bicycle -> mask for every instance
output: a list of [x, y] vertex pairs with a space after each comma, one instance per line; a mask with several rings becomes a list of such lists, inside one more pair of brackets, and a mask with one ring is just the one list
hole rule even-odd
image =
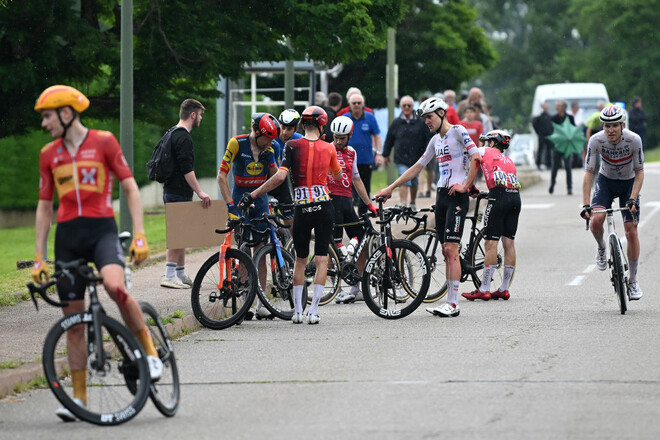
[[[251, 221], [255, 224], [266, 222], [268, 227], [265, 233], [269, 234], [270, 242], [257, 249], [253, 259], [254, 265], [258, 268], [265, 268], [259, 274], [257, 293], [262, 303], [274, 316], [284, 320], [290, 320], [294, 313], [293, 288], [293, 270], [295, 262], [294, 256], [283, 247], [278, 235], [278, 230], [289, 227], [280, 222], [278, 214], [264, 214], [261, 218]], [[306, 303], [308, 299], [307, 286], [303, 285], [302, 305]]]
[[[37, 293], [49, 304], [58, 307], [66, 307], [69, 303], [52, 300], [46, 291], [62, 277], [72, 280], [75, 272], [87, 282], [90, 304], [87, 310], [63, 316], [48, 332], [43, 348], [42, 363], [47, 382], [60, 403], [80, 419], [97, 425], [115, 425], [123, 423], [135, 417], [143, 407], [149, 395], [161, 413], [172, 417], [178, 407], [178, 372], [167, 330], [159, 328], [164, 344], [159, 344], [158, 353], [163, 361], [165, 377], [170, 377], [171, 385], [164, 380], [164, 386], [175, 391], [161, 393], [157, 381], [151, 381], [145, 352], [135, 336], [119, 322], [107, 315], [99, 301], [96, 286], [101, 280], [83, 258], [70, 262], [56, 262], [56, 269], [48, 282], [38, 286], [31, 282], [28, 287], [33, 302], [38, 311]], [[84, 407], [74, 401], [72, 373], [77, 368], [69, 364], [72, 358], [85, 359], [87, 403]], [[87, 340], [79, 347], [69, 347], [66, 339], [79, 332]], [[155, 323], [161, 322], [153, 307], [145, 305]]]
[[[226, 234], [219, 251], [208, 258], [202, 265], [195, 276], [191, 292], [191, 303], [194, 316], [201, 324], [210, 329], [221, 330], [242, 322], [248, 315], [257, 293], [258, 276], [256, 268], [250, 255], [240, 248], [244, 246], [255, 246], [258, 239], [250, 240], [243, 237], [244, 231], [255, 231], [254, 227], [245, 221], [247, 216], [241, 218], [228, 220], [226, 229], [222, 230], [216, 229], [217, 234]], [[235, 230], [237, 248], [232, 248], [232, 238]]]
[[[418, 212], [435, 212], [435, 206], [414, 212], [409, 207], [403, 211], [401, 217], [415, 222], [415, 226], [411, 229], [402, 231], [406, 238], [420, 246], [428, 257], [431, 268], [431, 283], [429, 291], [424, 301], [428, 303], [437, 301], [445, 296], [448, 290], [446, 280], [446, 268], [442, 248], [438, 239], [436, 229], [427, 227], [427, 214], [420, 216]], [[481, 274], [485, 265], [485, 228], [478, 229], [477, 226], [482, 217], [479, 207], [482, 200], [488, 197], [488, 192], [480, 192], [476, 198], [473, 214], [465, 217], [471, 222], [469, 239], [466, 245], [461, 247], [459, 254], [461, 270], [460, 282], [464, 282], [470, 279], [477, 289], [481, 284]], [[497, 264], [491, 282], [502, 282], [504, 266], [504, 250], [501, 240], [497, 248]]]
[[365, 302], [371, 311], [379, 317], [387, 319], [397, 319], [405, 317], [417, 309], [424, 299], [430, 285], [430, 266], [424, 251], [412, 241], [392, 239], [391, 223], [397, 215], [402, 212], [402, 208], [393, 208], [383, 209], [384, 198], [378, 198], [379, 208], [379, 220], [375, 221], [380, 226], [379, 247], [368, 257], [362, 278], [362, 290]]
[[[629, 300], [628, 283], [628, 269], [629, 269], [627, 256], [623, 249], [620, 239], [616, 233], [613, 213], [622, 211], [629, 210], [626, 206], [621, 208], [609, 208], [596, 210], [592, 210], [592, 213], [606, 213], [609, 254], [608, 265], [610, 269], [610, 277], [619, 305], [620, 314], [625, 314], [627, 310], [627, 300]], [[589, 224], [590, 220], [586, 218], [586, 230], [589, 230]], [[635, 222], [637, 216], [632, 215]]]

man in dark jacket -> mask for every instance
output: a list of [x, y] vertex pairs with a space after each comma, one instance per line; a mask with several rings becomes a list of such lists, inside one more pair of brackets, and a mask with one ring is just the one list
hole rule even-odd
[[532, 123], [534, 129], [538, 136], [538, 149], [536, 155], [536, 162], [538, 170], [540, 170], [544, 164], [547, 168], [551, 168], [551, 155], [553, 144], [545, 138], [553, 133], [552, 119], [548, 112], [548, 103], [544, 101], [541, 105], [542, 111], [540, 115], [533, 118]]
[[[388, 130], [383, 149], [383, 157], [387, 166], [389, 162], [389, 158], [392, 148], [394, 148], [394, 162], [397, 168], [399, 177], [409, 168], [416, 163], [424, 152], [432, 134], [425, 125], [423, 120], [415, 115], [413, 111], [414, 99], [409, 96], [403, 96], [400, 101], [401, 115], [393, 120]], [[416, 177], [399, 188], [401, 204], [407, 205], [408, 200], [408, 192], [410, 192], [410, 205], [414, 210], [418, 188], [418, 178]]]
[[632, 107], [633, 107], [629, 113], [629, 129], [639, 135], [642, 141], [643, 147], [646, 143], [645, 140], [646, 136], [646, 132], [647, 116], [642, 107], [642, 98], [638, 96], [635, 96], [632, 101]]

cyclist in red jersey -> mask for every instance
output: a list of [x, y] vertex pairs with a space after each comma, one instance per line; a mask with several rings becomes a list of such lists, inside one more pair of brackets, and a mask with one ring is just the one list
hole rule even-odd
[[335, 148], [330, 144], [320, 139], [327, 120], [327, 113], [319, 106], [311, 106], [304, 110], [301, 118], [305, 136], [299, 139], [291, 140], [286, 143], [282, 162], [278, 171], [261, 186], [249, 193], [245, 193], [239, 203], [241, 207], [250, 206], [254, 200], [278, 186], [286, 179], [288, 173], [291, 173], [296, 207], [292, 234], [296, 257], [294, 268], [293, 287], [295, 309], [292, 322], [298, 324], [303, 322], [302, 292], [312, 230], [315, 234], [315, 255], [316, 271], [313, 288], [313, 298], [306, 320], [310, 324], [319, 324], [318, 305], [327, 279], [327, 258], [328, 248], [332, 238], [332, 229], [334, 221], [333, 210], [328, 189], [326, 184], [329, 169], [335, 179], [340, 179], [341, 171]]
[[[105, 289], [118, 306], [124, 321], [144, 347], [150, 367], [151, 378], [156, 381], [162, 374], [162, 364], [155, 349], [139, 305], [128, 292], [125, 284], [124, 259], [118, 238], [112, 203], [113, 174], [118, 178], [126, 196], [134, 227], [134, 239], [130, 248], [131, 259], [138, 264], [147, 258], [149, 251], [144, 232], [142, 209], [139, 190], [115, 137], [110, 132], [87, 129], [80, 121], [79, 114], [89, 107], [89, 101], [80, 91], [68, 86], [57, 85], [48, 88], [40, 95], [34, 108], [43, 116], [41, 126], [46, 129], [54, 140], [43, 148], [40, 155], [40, 179], [39, 200], [36, 212], [36, 252], [32, 276], [38, 284], [47, 279], [49, 270], [46, 260], [46, 246], [53, 213], [53, 199], [55, 188], [58, 192], [59, 202], [55, 240], [55, 260], [67, 262], [83, 258], [94, 263], [102, 276]], [[74, 391], [74, 400], [83, 407], [86, 403], [86, 364], [85, 335], [78, 329], [71, 329], [67, 335], [67, 346]], [[83, 311], [86, 281], [75, 275], [72, 281], [65, 279], [58, 280], [57, 287], [60, 298], [69, 304], [62, 309], [65, 315]], [[67, 408], [60, 408], [55, 413], [65, 421], [75, 421], [75, 417]]]
[[[356, 151], [348, 145], [353, 129], [353, 121], [345, 116], [339, 116], [332, 121], [331, 126], [334, 140], [333, 144], [336, 149], [338, 161], [342, 169], [341, 179], [335, 180], [329, 172], [328, 179], [328, 187], [334, 208], [335, 224], [358, 222], [358, 217], [353, 206], [352, 189], [354, 185], [357, 193], [370, 211], [377, 216], [377, 208], [370, 202], [368, 193], [359, 175], [356, 158]], [[335, 303], [349, 303], [361, 299], [359, 283], [351, 287], [350, 292], [340, 291], [335, 299]], [[364, 234], [364, 228], [358, 225], [345, 227], [349, 239], [354, 237], [361, 241]], [[344, 228], [335, 226], [334, 231], [334, 240], [341, 245]], [[362, 270], [366, 261], [366, 252], [362, 252], [357, 262], [358, 269]]]
[[[519, 192], [520, 184], [517, 177], [515, 165], [511, 159], [503, 154], [510, 144], [511, 136], [503, 130], [493, 130], [485, 135], [485, 147], [479, 148], [481, 158], [477, 159], [481, 165], [489, 192], [488, 199], [488, 204], [484, 213], [485, 239], [485, 265], [479, 289], [461, 294], [469, 300], [509, 299], [510, 295], [508, 289], [515, 268], [516, 256], [514, 243], [521, 207], [521, 201]], [[497, 247], [500, 237], [504, 248], [504, 271], [502, 284], [496, 291], [490, 292], [490, 283], [497, 264]]]

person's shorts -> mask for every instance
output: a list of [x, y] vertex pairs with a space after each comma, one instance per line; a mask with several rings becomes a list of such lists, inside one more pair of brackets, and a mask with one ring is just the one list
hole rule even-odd
[[468, 193], [457, 193], [453, 195], [449, 195], [449, 188], [440, 188], [437, 192], [435, 209], [436, 231], [441, 243], [449, 242], [458, 243], [461, 241], [465, 219], [469, 208], [469, 197]]
[[[59, 223], [56, 228], [55, 237], [55, 261], [70, 262], [79, 259], [83, 259], [94, 264], [99, 272], [104, 265], [117, 264], [124, 267], [124, 254], [118, 238], [117, 226], [114, 218], [86, 218], [80, 217], [67, 222]], [[75, 273], [72, 280], [66, 277], [60, 277], [57, 283], [57, 288], [59, 296], [62, 301], [79, 300], [83, 299], [88, 282]]]
[[[267, 214], [270, 212], [269, 208], [268, 195], [264, 193], [262, 196], [254, 200], [253, 207], [249, 209], [247, 217], [251, 220], [254, 219], [262, 218], [263, 214]], [[253, 240], [257, 240], [259, 242], [267, 242], [269, 236], [265, 232], [268, 228], [268, 223], [264, 222], [260, 222], [257, 226], [257, 229], [260, 233], [255, 234], [250, 234], [250, 231], [245, 231], [243, 239], [249, 239], [251, 235]], [[252, 191], [248, 188], [240, 188], [235, 186], [232, 192], [232, 197], [235, 204], [240, 201], [244, 193]]]
[[192, 196], [185, 196], [177, 194], [168, 193], [164, 192], [163, 195], [163, 200], [164, 204], [170, 203], [181, 202], [187, 202], [192, 201]]
[[[334, 208], [334, 222], [336, 225], [360, 221], [353, 205], [353, 198], [346, 196], [331, 195], [331, 201]], [[351, 226], [341, 227], [334, 226], [334, 239], [339, 242], [342, 240], [343, 234], [343, 230], [346, 229], [349, 239], [355, 237], [361, 239], [364, 234], [364, 228], [359, 225], [355, 225]]]
[[[591, 204], [592, 209], [604, 209], [611, 208], [614, 199], [618, 197], [619, 201], [619, 207], [624, 207], [632, 192], [634, 182], [634, 178], [625, 180], [618, 180], [610, 179], [599, 173], [596, 182]], [[632, 214], [627, 210], [621, 212], [624, 222], [633, 222]], [[638, 222], [640, 217], [640, 196], [636, 201], [637, 214]]]
[[288, 176], [287, 177], [284, 182], [283, 182], [277, 187], [268, 193], [268, 195], [274, 197], [280, 203], [284, 205], [280, 209], [282, 218], [286, 220], [293, 219], [294, 215], [294, 210], [292, 194]]
[[[419, 181], [418, 176], [415, 176], [414, 178], [407, 182], [402, 185], [402, 186], [415, 187], [415, 188], [419, 186]], [[396, 165], [397, 170], [399, 178], [406, 171], [411, 167], [403, 164], [396, 164]]]
[[515, 239], [521, 207], [521, 201], [518, 189], [496, 188], [489, 190], [488, 203], [484, 212], [485, 239], [498, 241], [502, 236], [512, 239]]
[[299, 205], [295, 207], [295, 215], [292, 233], [294, 246], [297, 258], [307, 258], [309, 254], [309, 250], [311, 239], [311, 233], [314, 229], [315, 237], [315, 244], [314, 251], [316, 256], [327, 256], [329, 246], [333, 239], [334, 211], [332, 204], [329, 202], [320, 202], [304, 205]]

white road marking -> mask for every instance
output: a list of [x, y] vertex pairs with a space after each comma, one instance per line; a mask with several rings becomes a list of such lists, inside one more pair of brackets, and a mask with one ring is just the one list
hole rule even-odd
[[555, 203], [538, 203], [532, 204], [534, 203], [526, 204], [526, 203], [522, 205], [522, 209], [528, 210], [529, 209], [549, 209], [553, 207]]

